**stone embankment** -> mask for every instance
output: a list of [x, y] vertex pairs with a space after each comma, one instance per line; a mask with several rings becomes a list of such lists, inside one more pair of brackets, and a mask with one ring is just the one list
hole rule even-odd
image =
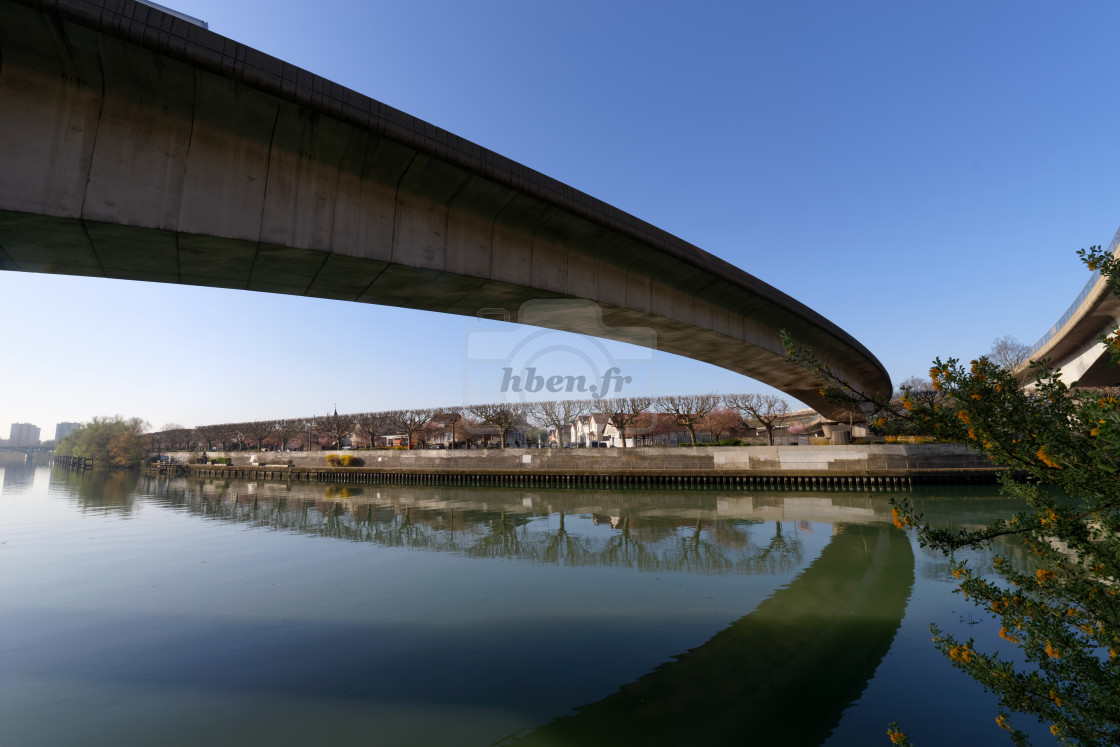
[[[482, 485], [539, 485], [559, 487], [608, 484], [664, 485], [687, 484], [737, 485], [823, 485], [859, 487], [936, 482], [993, 482], [1000, 470], [983, 455], [963, 445], [849, 445], [843, 446], [714, 447], [694, 448], [446, 450], [365, 450], [334, 452], [210, 452], [209, 457], [230, 457], [230, 465], [189, 465], [191, 475], [322, 482]], [[362, 460], [363, 467], [327, 467], [327, 454], [349, 454]], [[192, 455], [185, 452], [170, 455], [185, 463]]]

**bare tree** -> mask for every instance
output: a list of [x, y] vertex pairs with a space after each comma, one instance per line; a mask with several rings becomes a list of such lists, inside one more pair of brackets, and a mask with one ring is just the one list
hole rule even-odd
[[453, 409], [445, 409], [436, 413], [435, 417], [444, 433], [450, 432], [451, 437], [450, 444], [451, 449], [455, 449], [458, 434], [464, 434], [465, 431], [461, 424], [463, 420], [463, 415], [460, 411]]
[[563, 400], [561, 401], [544, 401], [532, 403], [529, 407], [529, 413], [540, 424], [546, 427], [551, 426], [556, 428], [559, 447], [564, 447], [563, 431], [574, 421], [579, 417], [587, 413], [589, 409], [588, 402], [580, 400]]
[[1006, 335], [994, 340], [991, 350], [987, 355], [988, 359], [994, 362], [1006, 370], [1013, 371], [1023, 365], [1028, 359], [1030, 347], [1013, 336]]
[[395, 428], [400, 430], [407, 438], [408, 447], [411, 448], [415, 434], [427, 425], [436, 413], [430, 409], [411, 409], [409, 410], [399, 410], [388, 413], [389, 423]]
[[598, 400], [598, 405], [607, 417], [609, 423], [619, 430], [623, 448], [627, 448], [626, 439], [627, 429], [650, 421], [645, 416], [653, 401], [651, 397], [631, 397], [629, 398], [614, 398]]
[[301, 435], [306, 435], [306, 449], [309, 453], [318, 439], [321, 426], [319, 418], [312, 416], [299, 418], [294, 421], [298, 424], [298, 429]]
[[382, 412], [368, 412], [359, 414], [354, 418], [357, 426], [367, 437], [371, 448], [375, 446], [376, 439], [384, 428], [391, 423], [390, 413]]
[[280, 419], [273, 421], [273, 436], [276, 440], [278, 450], [283, 451], [287, 450], [288, 445], [288, 441], [300, 431], [302, 426], [298, 419]]
[[464, 448], [471, 449], [471, 436], [479, 432], [481, 425], [476, 419], [465, 413], [461, 417], [457, 424], [462, 436], [464, 443]]
[[263, 441], [274, 433], [274, 421], [256, 421], [244, 424], [244, 429], [252, 439], [257, 442], [257, 451], [263, 450]]
[[656, 401], [657, 408], [662, 412], [672, 416], [677, 424], [685, 427], [689, 431], [692, 443], [696, 444], [696, 426], [720, 405], [720, 397], [714, 394], [704, 394], [702, 395], [676, 395], [659, 397]]
[[490, 426], [498, 430], [500, 438], [500, 448], [505, 449], [506, 436], [509, 431], [523, 424], [525, 419], [526, 406], [518, 403], [498, 403], [496, 404], [470, 405], [465, 409], [477, 418], [480, 424]]
[[335, 445], [336, 450], [342, 447], [341, 441], [354, 429], [354, 418], [350, 415], [339, 415], [336, 409], [333, 413], [324, 417], [321, 423], [322, 430]]
[[773, 446], [773, 432], [776, 428], [781, 427], [789, 414], [789, 405], [785, 399], [776, 395], [755, 394], [746, 394], [727, 395], [724, 399], [725, 404], [738, 412], [745, 422], [751, 419], [756, 420], [766, 429], [768, 436], [768, 443]]
[[244, 450], [244, 442], [248, 436], [247, 423], [234, 423], [227, 426], [230, 439], [237, 443], [239, 452]]
[[174, 426], [171, 428], [165, 428], [160, 431], [150, 434], [153, 443], [157, 449], [164, 450], [190, 450], [192, 430], [173, 424], [168, 424]]
[[724, 407], [715, 410], [701, 420], [701, 426], [707, 430], [712, 441], [717, 442], [726, 434], [730, 435], [733, 431], [742, 427], [742, 420], [738, 413], [728, 408]]
[[212, 447], [212, 443], [216, 437], [216, 427], [212, 425], [207, 425], [203, 426], [197, 426], [194, 430], [194, 439], [198, 442], [200, 447], [205, 444], [203, 451], [209, 451]]
[[933, 405], [942, 404], [948, 400], [948, 396], [943, 392], [935, 389], [930, 379], [912, 375], [900, 383], [898, 392], [896, 396], [899, 405], [904, 394], [908, 395], [914, 401], [919, 404], [932, 407]]
[[225, 423], [211, 426], [211, 438], [219, 443], [222, 451], [227, 451], [227, 444], [235, 438], [233, 427], [235, 424]]

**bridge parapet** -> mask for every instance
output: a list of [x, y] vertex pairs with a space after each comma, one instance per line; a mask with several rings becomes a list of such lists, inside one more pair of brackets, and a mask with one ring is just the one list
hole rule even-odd
[[[1030, 361], [1049, 359], [1052, 367], [1060, 370], [1065, 381], [1077, 381], [1083, 386], [1114, 386], [1120, 384], [1120, 369], [1113, 366], [1104, 346], [1099, 340], [1100, 335], [1112, 333], [1120, 323], [1120, 299], [1111, 293], [1105, 280], [1099, 271], [1094, 271], [1088, 281], [1058, 321], [1028, 350], [1028, 361], [1015, 370], [1015, 374], [1023, 379], [1031, 377]], [[1120, 228], [1106, 250], [1114, 256], [1120, 256]]]

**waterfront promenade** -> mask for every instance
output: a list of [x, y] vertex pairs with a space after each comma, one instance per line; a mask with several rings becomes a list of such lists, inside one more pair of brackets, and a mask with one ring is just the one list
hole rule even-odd
[[[210, 458], [230, 458], [231, 465], [189, 465], [191, 473], [210, 476], [309, 481], [423, 484], [434, 483], [494, 485], [550, 485], [561, 487], [576, 485], [827, 485], [860, 487], [928, 482], [991, 482], [1000, 471], [983, 455], [965, 446], [943, 444], [881, 445], [594, 449], [418, 450], [375, 450], [323, 452], [210, 452]], [[349, 454], [363, 461], [361, 467], [330, 467], [325, 460], [328, 454]], [[184, 464], [193, 454], [179, 451], [169, 455]]]

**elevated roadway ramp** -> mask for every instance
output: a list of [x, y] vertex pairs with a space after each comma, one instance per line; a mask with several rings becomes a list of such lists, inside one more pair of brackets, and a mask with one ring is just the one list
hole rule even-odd
[[[531, 320], [535, 325], [639, 342], [760, 379], [831, 417], [841, 417], [817, 394], [822, 381], [785, 359], [778, 331], [785, 328], [858, 389], [890, 392], [890, 378], [881, 364], [861, 343], [804, 304], [689, 243], [542, 174], [395, 109], [208, 30], [201, 25], [130, 0], [0, 0], [0, 269], [178, 283], [310, 296], [474, 316], [482, 310], [502, 309], [515, 322], [524, 303], [582, 298], [594, 304], [596, 314], [568, 313], [563, 303]], [[626, 329], [652, 332], [635, 340]]]
[[[1110, 334], [1120, 325], [1120, 299], [1109, 290], [1105, 280], [1098, 271], [1094, 273], [1062, 317], [1031, 348], [1029, 360], [1049, 359], [1050, 365], [1059, 370], [1065, 383], [1075, 382], [1084, 387], [1120, 386], [1120, 368], [1114, 364], [1099, 336]], [[1120, 230], [1118, 230], [1107, 250], [1114, 256], [1120, 256]], [[1014, 371], [1019, 378], [1028, 379], [1032, 376], [1029, 364], [1025, 364]]]

